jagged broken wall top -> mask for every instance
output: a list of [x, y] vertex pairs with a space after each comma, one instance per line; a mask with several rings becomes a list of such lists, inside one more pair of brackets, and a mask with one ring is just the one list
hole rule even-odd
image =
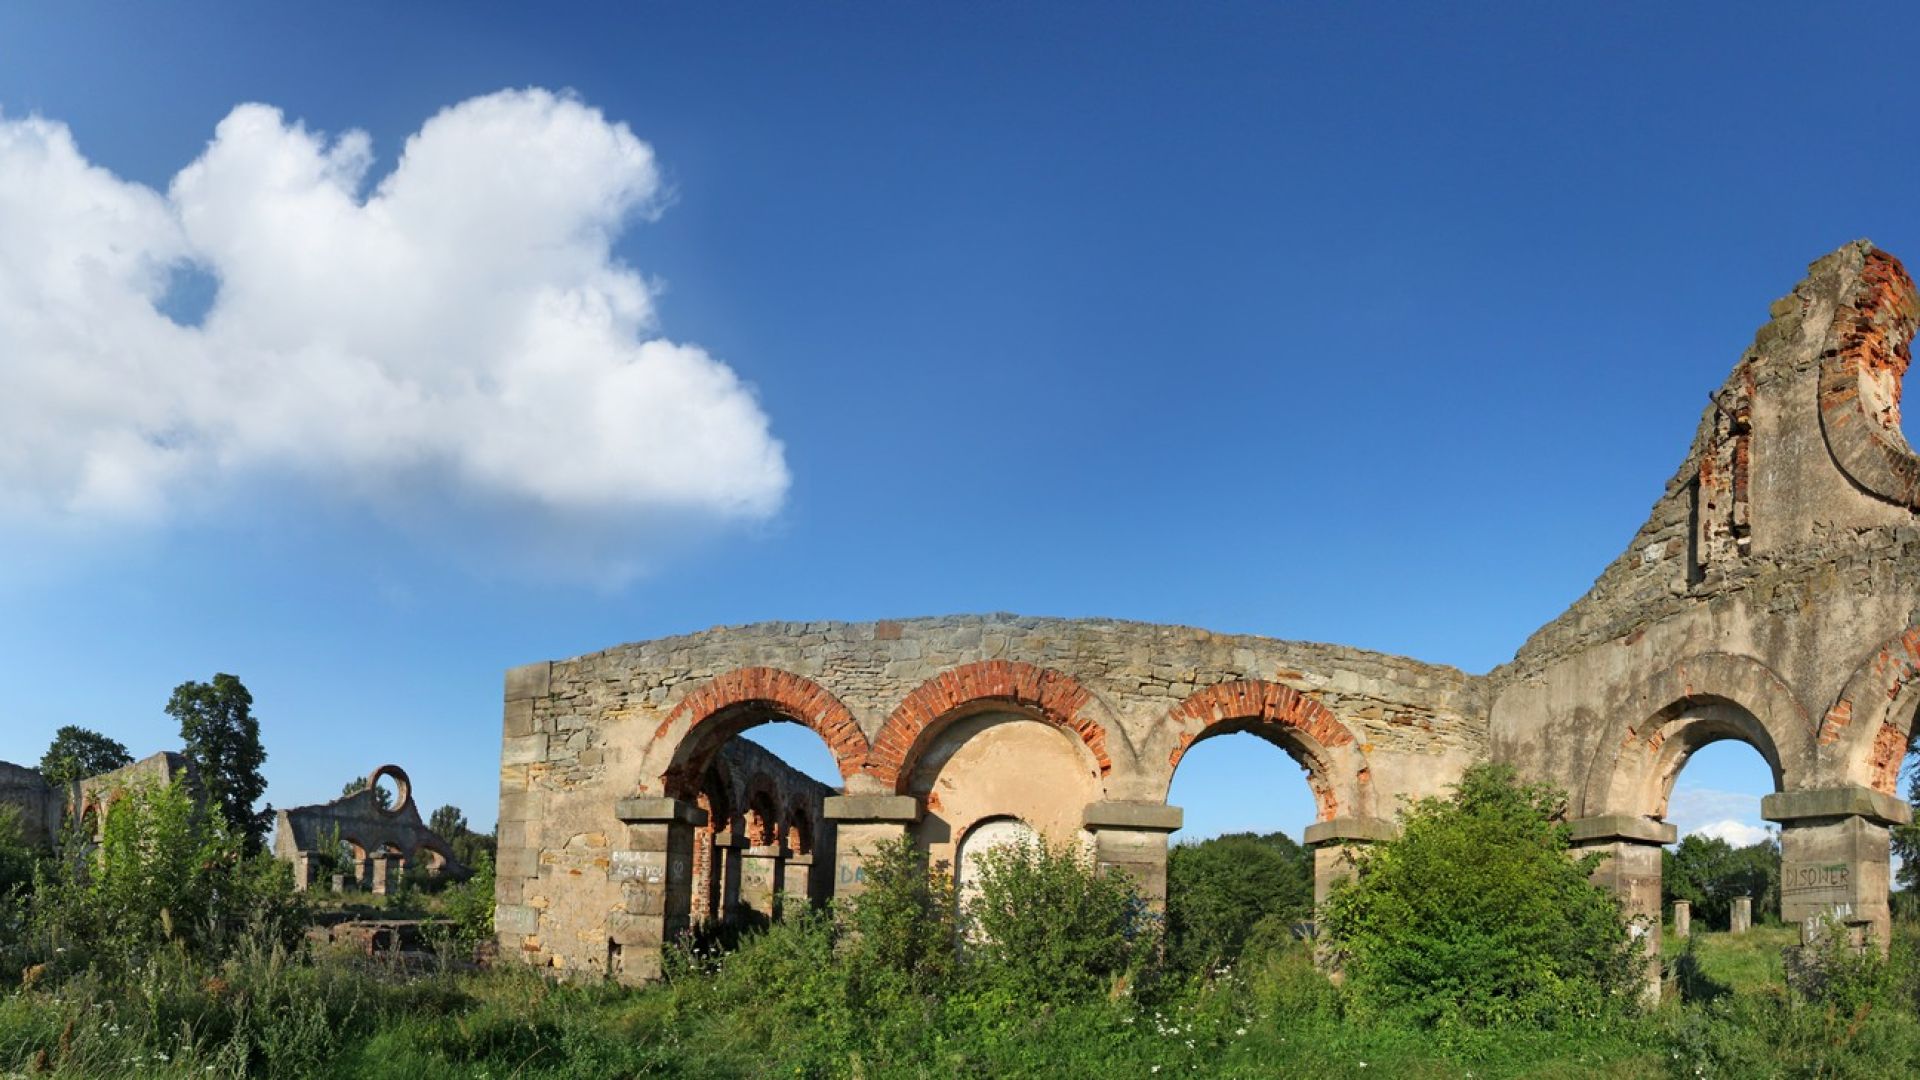
[[1897, 259], [1862, 240], [1819, 260], [1796, 290], [1772, 304], [1772, 320], [1762, 328], [1705, 410], [1688, 453], [1638, 534], [1581, 599], [1533, 635], [1495, 676], [1532, 672], [1583, 648], [1620, 639], [1710, 596], [1743, 590], [1767, 591], [1782, 579], [1820, 575], [1831, 581], [1833, 602], [1873, 584], [1864, 567], [1877, 559], [1914, 551], [1914, 508], [1920, 507], [1920, 468], [1900, 427], [1900, 392], [1915, 320], [1914, 288]]

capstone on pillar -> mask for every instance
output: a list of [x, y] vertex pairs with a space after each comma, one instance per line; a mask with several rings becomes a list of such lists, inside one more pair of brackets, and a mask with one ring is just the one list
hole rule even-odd
[[840, 899], [858, 896], [866, 888], [865, 863], [869, 854], [884, 843], [906, 836], [910, 827], [922, 818], [923, 808], [919, 800], [911, 796], [842, 796], [827, 797], [823, 804], [823, 818], [835, 823], [835, 870], [832, 888], [833, 898]]
[[1357, 855], [1370, 844], [1395, 838], [1398, 834], [1397, 826], [1386, 819], [1356, 816], [1336, 818], [1312, 824], [1304, 831], [1304, 845], [1312, 850], [1314, 859], [1314, 900], [1316, 909], [1326, 902], [1336, 884], [1354, 877], [1357, 872]]
[[1781, 824], [1781, 917], [1802, 927], [1803, 943], [1810, 943], [1821, 934], [1821, 923], [1829, 917], [1850, 928], [1857, 935], [1873, 939], [1883, 951], [1889, 942], [1890, 827], [1912, 822], [1912, 807], [1897, 798], [1864, 786], [1854, 786], [1781, 793], [1763, 798], [1762, 817]]
[[1083, 825], [1093, 836], [1095, 865], [1103, 873], [1120, 872], [1132, 879], [1135, 888], [1152, 911], [1164, 910], [1167, 891], [1168, 837], [1183, 825], [1183, 813], [1179, 807], [1150, 802], [1103, 801], [1089, 805], [1084, 812]]

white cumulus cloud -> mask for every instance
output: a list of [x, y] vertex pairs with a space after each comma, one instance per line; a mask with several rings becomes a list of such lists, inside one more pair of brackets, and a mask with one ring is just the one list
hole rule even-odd
[[1768, 839], [1772, 834], [1764, 827], [1731, 819], [1724, 819], [1689, 829], [1687, 835], [1697, 835], [1721, 840], [1736, 848], [1751, 846]]
[[[360, 131], [327, 138], [261, 104], [236, 107], [164, 194], [90, 164], [65, 126], [40, 117], [0, 118], [0, 523], [54, 532], [167, 521], [245, 484], [291, 480], [395, 514], [487, 522], [532, 547], [593, 560], [592, 575], [631, 571], [647, 554], [627, 548], [649, 534], [771, 516], [790, 482], [782, 450], [754, 396], [731, 369], [702, 350], [660, 336], [650, 284], [611, 251], [624, 227], [658, 210], [662, 185], [652, 150], [628, 130], [572, 97], [527, 89], [475, 98], [442, 111], [408, 139], [391, 171], [371, 186], [372, 142]], [[210, 309], [186, 326], [164, 314], [170, 288], [187, 269], [218, 283]]]

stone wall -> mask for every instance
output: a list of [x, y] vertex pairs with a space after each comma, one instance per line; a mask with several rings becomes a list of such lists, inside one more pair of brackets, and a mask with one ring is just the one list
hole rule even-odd
[[[888, 837], [908, 835], [936, 858], [955, 859], [974, 826], [1007, 818], [1055, 835], [1077, 831], [1103, 864], [1137, 876], [1151, 899], [1163, 887], [1166, 841], [1180, 814], [1164, 804], [1175, 769], [1193, 741], [1229, 731], [1253, 731], [1285, 749], [1306, 772], [1319, 818], [1307, 831], [1322, 881], [1350, 871], [1352, 849], [1391, 834], [1398, 799], [1440, 793], [1474, 761], [1498, 760], [1569, 790], [1576, 840], [1611, 856], [1598, 875], [1639, 914], [1658, 913], [1659, 844], [1672, 838], [1663, 816], [1675, 776], [1695, 749], [1724, 737], [1752, 742], [1776, 771], [1777, 792], [1765, 811], [1784, 825], [1791, 912], [1836, 909], [1885, 930], [1886, 826], [1906, 814], [1893, 789], [1920, 694], [1920, 468], [1898, 428], [1899, 391], [1918, 305], [1899, 262], [1861, 242], [1817, 262], [1733, 367], [1640, 533], [1580, 601], [1525, 642], [1512, 662], [1485, 676], [1354, 649], [1124, 622], [988, 615], [852, 623], [774, 623], [708, 630], [515, 669], [507, 673], [501, 782], [499, 930], [506, 953], [564, 972], [608, 971], [612, 948], [647, 949], [689, 923], [702, 784], [732, 736], [776, 719], [812, 727], [836, 760], [842, 793], [821, 801], [837, 843], [834, 895], [858, 893], [862, 852]], [[628, 963], [622, 977], [646, 977], [647, 966]]]
[[25, 837], [29, 843], [50, 848], [56, 840], [62, 811], [63, 795], [46, 781], [37, 770], [0, 761], [0, 805], [11, 806], [17, 813]]

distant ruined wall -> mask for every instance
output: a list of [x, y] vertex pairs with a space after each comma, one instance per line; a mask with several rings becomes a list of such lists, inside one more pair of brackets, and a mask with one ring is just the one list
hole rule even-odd
[[[854, 896], [863, 886], [861, 854], [889, 837], [909, 836], [937, 862], [963, 864], [970, 835], [1011, 836], [1009, 820], [1053, 838], [1088, 843], [1102, 866], [1134, 875], [1150, 900], [1163, 895], [1166, 840], [1181, 818], [1165, 801], [1175, 769], [1195, 740], [1249, 730], [1283, 748], [1305, 771], [1318, 811], [1305, 839], [1314, 848], [1319, 892], [1352, 868], [1352, 849], [1391, 835], [1400, 800], [1442, 793], [1472, 763], [1494, 759], [1567, 789], [1575, 842], [1608, 855], [1598, 875], [1639, 919], [1658, 918], [1660, 846], [1674, 831], [1663, 819], [1674, 778], [1694, 749], [1728, 737], [1754, 744], [1777, 774], [1765, 814], [1783, 825], [1789, 918], [1829, 910], [1884, 933], [1886, 916], [1886, 828], [1907, 814], [1894, 789], [1920, 695], [1920, 467], [1899, 429], [1898, 401], [1917, 309], [1912, 285], [1897, 261], [1862, 241], [1819, 261], [1738, 360], [1643, 528], [1587, 594], [1487, 677], [1350, 648], [1124, 622], [985, 615], [862, 623], [805, 622], [722, 628], [513, 669], [506, 675], [497, 924], [504, 952], [563, 974], [650, 978], [661, 942], [715, 918], [731, 859], [712, 793], [730, 738], [766, 721], [800, 722], [818, 733], [836, 762], [840, 792], [820, 798], [821, 836], [834, 838], [831, 896]], [[741, 858], [790, 859], [777, 841]]]

